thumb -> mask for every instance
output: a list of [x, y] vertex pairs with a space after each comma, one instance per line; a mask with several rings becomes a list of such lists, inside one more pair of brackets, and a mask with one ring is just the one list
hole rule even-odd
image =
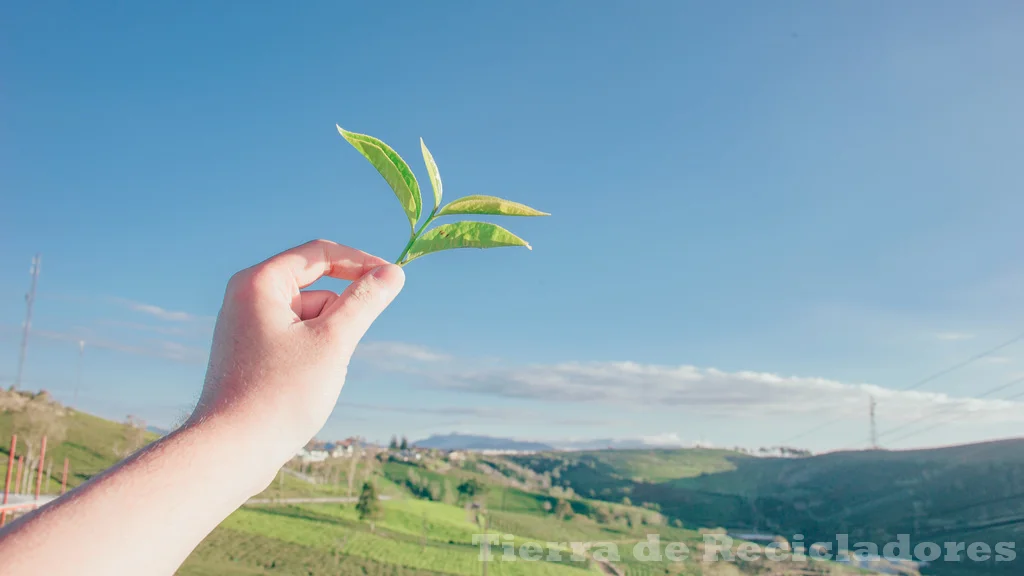
[[387, 264], [375, 268], [350, 284], [318, 317], [328, 325], [334, 337], [339, 338], [342, 344], [352, 351], [373, 322], [394, 299], [404, 286], [405, 276], [401, 267], [393, 264]]

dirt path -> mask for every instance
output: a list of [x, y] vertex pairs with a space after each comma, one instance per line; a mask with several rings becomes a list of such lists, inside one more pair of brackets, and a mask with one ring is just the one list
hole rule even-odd
[[[244, 505], [269, 504], [288, 504], [311, 503], [354, 503], [358, 501], [358, 497], [297, 497], [295, 498], [282, 498], [278, 499], [272, 498], [254, 498], [247, 501]], [[391, 496], [379, 496], [379, 500], [390, 500]]]

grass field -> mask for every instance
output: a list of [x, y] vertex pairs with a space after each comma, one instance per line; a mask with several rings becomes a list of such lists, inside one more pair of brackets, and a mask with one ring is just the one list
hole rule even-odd
[[[634, 546], [649, 534], [699, 550], [702, 542], [696, 527], [718, 525], [750, 517], [752, 500], [758, 513], [779, 522], [778, 529], [798, 526], [810, 535], [823, 526], [800, 523], [798, 501], [813, 507], [819, 521], [841, 513], [867, 521], [899, 516], [900, 496], [870, 489], [889, 485], [912, 486], [946, 502], [964, 500], [966, 492], [942, 483], [943, 473], [953, 472], [971, 481], [972, 495], [999, 497], [1014, 483], [1022, 456], [1008, 454], [1004, 445], [976, 451], [898, 456], [863, 455], [780, 461], [748, 457], [723, 451], [613, 451], [523, 456], [505, 462], [489, 457], [454, 466], [428, 456], [419, 465], [371, 458], [359, 459], [353, 472], [350, 460], [339, 459], [301, 469], [317, 482], [283, 473], [258, 496], [272, 503], [244, 507], [225, 520], [191, 555], [178, 574], [377, 575], [409, 576], [481, 574], [483, 567], [473, 537], [483, 531], [482, 523], [508, 543], [513, 553], [532, 546], [545, 558], [562, 553], [561, 561], [495, 561], [487, 564], [490, 576], [586, 576], [600, 573], [601, 565], [590, 557], [573, 562], [568, 551], [571, 542], [606, 542], [623, 553], [612, 562], [628, 576], [853, 573], [833, 563], [791, 570], [760, 564], [701, 564], [699, 560], [638, 562], [630, 556]], [[70, 487], [77, 485], [117, 462], [134, 436], [129, 426], [68, 410], [61, 417], [64, 437], [47, 448], [57, 473], [48, 486], [51, 492], [59, 490], [59, 470], [65, 456], [71, 461]], [[349, 496], [348, 473], [353, 473], [353, 497], [368, 478], [387, 499], [383, 516], [372, 523], [359, 520], [353, 504], [273, 504], [279, 498]], [[484, 487], [472, 499], [452, 489], [470, 478]], [[10, 437], [12, 413], [0, 411], [0, 437]], [[972, 512], [995, 513], [999, 502]], [[654, 510], [624, 503], [624, 497]], [[687, 529], [672, 525], [679, 518]]]
[[[335, 505], [315, 505], [248, 508], [240, 510], [226, 520], [208, 542], [198, 548], [180, 570], [180, 574], [215, 574], [225, 563], [234, 563], [241, 574], [272, 570], [280, 574], [339, 574], [338, 567], [353, 558], [356, 566], [372, 565], [388, 573], [474, 575], [481, 572], [478, 546], [472, 544], [472, 535], [481, 530], [466, 518], [464, 511], [457, 507], [423, 502], [395, 501], [385, 503], [386, 513], [371, 532], [368, 523], [358, 521], [353, 506]], [[497, 576], [582, 576], [596, 571], [584, 563], [520, 562], [492, 562], [488, 572]], [[260, 553], [249, 549], [251, 543], [262, 542], [268, 539], [275, 541], [274, 546]], [[300, 551], [315, 551], [301, 563], [290, 555]], [[265, 552], [271, 549], [289, 553], [280, 559]], [[223, 554], [226, 546], [239, 549], [237, 554]], [[284, 571], [286, 565], [293, 565], [297, 572]]]
[[[649, 451], [639, 450], [541, 454], [515, 458], [518, 463], [552, 475], [553, 483], [615, 503], [627, 497], [634, 503], [654, 503], [669, 518], [680, 519], [688, 526], [726, 526], [733, 529], [770, 531], [781, 534], [801, 533], [814, 540], [829, 541], [837, 534], [848, 534], [852, 539], [885, 544], [905, 532], [918, 542], [936, 538], [967, 542], [1014, 542], [1018, 550], [1024, 549], [1024, 440], [1019, 439], [931, 450], [842, 452], [802, 458], [757, 458], [729, 452], [702, 450]], [[929, 569], [936, 574], [1020, 574], [1020, 562], [938, 563]]]
[[[52, 462], [53, 474], [49, 483], [42, 491], [51, 493], [60, 492], [60, 477], [65, 457], [69, 459], [69, 470], [68, 487], [75, 487], [108, 468], [121, 459], [117, 451], [127, 448], [130, 442], [123, 424], [110, 421], [84, 413], [71, 410], [59, 419], [65, 430], [62, 441], [58, 443], [49, 442], [46, 454], [47, 465]], [[11, 412], [0, 412], [0, 453], [5, 460], [10, 449], [9, 440], [13, 431]], [[25, 455], [24, 435], [19, 441], [17, 455]], [[38, 454], [39, 438], [33, 438], [33, 454]], [[157, 436], [151, 433], [145, 433], [146, 442], [154, 440]]]

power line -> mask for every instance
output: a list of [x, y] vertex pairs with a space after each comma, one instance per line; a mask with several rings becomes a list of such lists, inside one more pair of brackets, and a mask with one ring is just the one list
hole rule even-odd
[[[955, 415], [951, 418], [946, 419], [926, 428], [903, 435], [891, 440], [891, 442], [895, 442], [909, 438], [941, 427], [942, 426], [967, 415], [967, 413], [962, 413], [962, 412]], [[1019, 398], [1024, 397], [1024, 392], [1002, 399], [1005, 401], [1013, 400]]]
[[[953, 365], [933, 373], [903, 388], [895, 389], [895, 391], [909, 391], [919, 388], [932, 381], [969, 365], [1017, 342], [1024, 339], [1024, 331], [992, 348], [986, 350]], [[782, 444], [787, 444], [796, 440], [807, 436], [835, 424], [838, 420], [832, 419], [789, 438], [783, 441]]]
[[982, 506], [1000, 503], [1017, 499], [1024, 498], [1024, 492], [1019, 492], [1008, 495], [977, 502], [952, 508], [942, 509], [935, 511], [929, 511], [929, 515], [934, 517], [958, 512]]
[[801, 433], [794, 436], [782, 442], [783, 445], [787, 444], [793, 441], [804, 437], [834, 424], [835, 424], [835, 420], [831, 420]]
[[995, 528], [1007, 527], [1024, 524], [1024, 517], [1017, 517], [998, 520], [983, 524], [977, 525], [951, 528], [926, 534], [918, 537], [919, 541], [942, 536], [957, 534], [957, 535], [980, 531]]
[[901, 389], [901, 391], [906, 391], [913, 390], [922, 386], [927, 383], [972, 363], [994, 353], [1020, 340], [1024, 339], [1024, 333], [1021, 333], [995, 347], [975, 355], [968, 359], [931, 375], [923, 379], [916, 382], [908, 387]]
[[[883, 437], [911, 426], [925, 420], [951, 412], [957, 408], [947, 408], [946, 410], [935, 413], [925, 415], [912, 421], [886, 430], [881, 433], [879, 437]], [[1024, 376], [1007, 382], [987, 391], [980, 395], [973, 397], [978, 399], [987, 397], [995, 393], [1020, 383], [1024, 381]]]

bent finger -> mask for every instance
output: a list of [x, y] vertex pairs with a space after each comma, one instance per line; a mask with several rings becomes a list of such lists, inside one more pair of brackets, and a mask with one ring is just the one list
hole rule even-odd
[[256, 266], [256, 270], [263, 269], [294, 280], [300, 288], [305, 288], [324, 276], [353, 281], [365, 275], [371, 270], [388, 262], [383, 259], [356, 249], [325, 240], [315, 240], [276, 255]]
[[348, 286], [337, 299], [329, 303], [320, 315], [320, 319], [329, 324], [331, 330], [351, 352], [373, 322], [394, 299], [404, 286], [405, 276], [401, 267], [391, 264], [375, 268], [371, 273], [365, 275]]
[[337, 293], [329, 290], [308, 290], [299, 293], [299, 301], [293, 309], [301, 321], [309, 320], [318, 317], [326, 307], [335, 299], [339, 297]]

